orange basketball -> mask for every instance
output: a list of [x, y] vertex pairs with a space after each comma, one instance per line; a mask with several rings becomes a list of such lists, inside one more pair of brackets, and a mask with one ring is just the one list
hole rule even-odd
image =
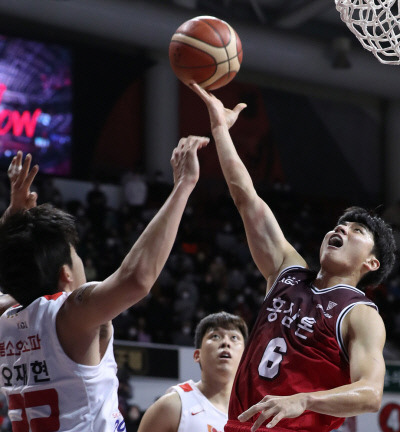
[[176, 31], [172, 37], [169, 48], [169, 57], [171, 66], [175, 74], [183, 83], [188, 84], [196, 82], [202, 87], [208, 90], [214, 90], [228, 84], [237, 74], [241, 65], [243, 54], [241, 41], [235, 31], [227, 22], [211, 16], [199, 16], [183, 23]]

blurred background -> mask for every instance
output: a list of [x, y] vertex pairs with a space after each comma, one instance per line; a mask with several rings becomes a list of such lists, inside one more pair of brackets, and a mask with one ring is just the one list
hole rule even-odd
[[[248, 106], [231, 132], [236, 146], [251, 174], [259, 194], [271, 205], [289, 241], [305, 256], [311, 267], [318, 267], [319, 243], [346, 206], [357, 205], [375, 209], [397, 230], [400, 225], [400, 102], [399, 67], [380, 64], [372, 54], [364, 50], [340, 19], [333, 0], [24, 0], [0, 2], [0, 211], [8, 205], [7, 166], [18, 149], [31, 153], [41, 169], [36, 185], [40, 202], [51, 202], [75, 215], [82, 240], [80, 250], [88, 280], [101, 280], [117, 268], [127, 251], [172, 190], [171, 154], [180, 137], [194, 134], [210, 136], [208, 113], [200, 100], [176, 79], [169, 65], [168, 48], [172, 34], [185, 21], [199, 15], [212, 15], [230, 22], [240, 37], [244, 51], [242, 67], [234, 81], [214, 93], [229, 107], [244, 101]], [[212, 143], [200, 153], [201, 177], [185, 213], [175, 245], [165, 268], [149, 296], [115, 320], [116, 356], [119, 363], [121, 406], [128, 423], [128, 431], [135, 431], [142, 413], [152, 401], [177, 381], [200, 375], [191, 358], [194, 326], [203, 316], [223, 309], [241, 315], [251, 328], [265, 293], [265, 282], [251, 260], [240, 218], [229, 196]], [[398, 265], [387, 282], [366, 294], [378, 304], [389, 334], [385, 352], [388, 367], [385, 405], [392, 407], [365, 420], [353, 420], [342, 430], [400, 431], [400, 420], [387, 426], [387, 419], [399, 418], [400, 362], [400, 275]]]

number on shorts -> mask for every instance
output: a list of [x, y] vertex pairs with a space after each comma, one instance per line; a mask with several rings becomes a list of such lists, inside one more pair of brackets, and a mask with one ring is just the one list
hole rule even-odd
[[[12, 421], [13, 432], [54, 432], [58, 431], [60, 427], [59, 416], [59, 412], [58, 395], [56, 389], [48, 389], [36, 391], [28, 392], [24, 394], [11, 394], [9, 397], [9, 411], [16, 410], [20, 410], [21, 414], [21, 420], [17, 421]], [[34, 418], [28, 421], [26, 410], [30, 408], [38, 407], [41, 406], [50, 406], [50, 416], [43, 418]]]
[[280, 366], [283, 356], [287, 351], [287, 345], [285, 339], [280, 337], [278, 337], [271, 340], [268, 344], [265, 350], [262, 358], [258, 368], [259, 375], [265, 378], [272, 379], [278, 375]]

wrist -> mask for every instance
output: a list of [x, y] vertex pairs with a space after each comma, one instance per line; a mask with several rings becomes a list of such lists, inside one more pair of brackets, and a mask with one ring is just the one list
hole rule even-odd
[[187, 179], [179, 179], [174, 185], [173, 191], [180, 194], [187, 195], [189, 196], [194, 189], [197, 183], [197, 181], [195, 178], [191, 179], [185, 178]]
[[314, 409], [317, 403], [318, 399], [318, 398], [315, 392], [311, 393], [304, 393], [302, 394], [304, 403], [304, 409], [307, 410], [313, 411], [313, 407]]

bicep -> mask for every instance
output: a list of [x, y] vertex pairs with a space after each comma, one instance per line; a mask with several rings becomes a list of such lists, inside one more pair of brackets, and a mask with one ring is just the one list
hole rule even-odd
[[383, 356], [383, 348], [385, 343], [386, 335], [385, 328], [382, 319], [376, 310], [366, 305], [358, 305], [349, 313], [349, 317], [345, 322], [347, 326], [348, 340], [348, 350], [350, 365], [351, 382], [354, 382], [363, 380], [377, 389], [382, 392], [385, 372], [385, 364]]
[[72, 326], [91, 331], [112, 320], [124, 310], [143, 297], [140, 292], [136, 300], [134, 297], [136, 289], [121, 289], [116, 272], [104, 281], [100, 282], [89, 282], [72, 292], [65, 303], [65, 314], [69, 317]]
[[179, 425], [181, 413], [181, 403], [179, 395], [175, 392], [163, 396], [147, 409], [142, 419], [137, 432], [177, 432]]

